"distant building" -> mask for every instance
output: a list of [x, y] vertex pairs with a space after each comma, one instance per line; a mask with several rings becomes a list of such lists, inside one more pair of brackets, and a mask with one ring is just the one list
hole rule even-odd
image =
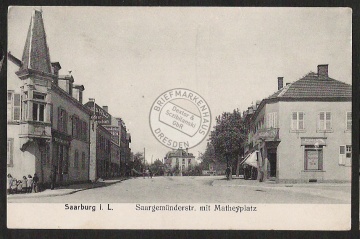
[[[20, 68], [15, 73], [21, 81], [21, 86], [19, 90], [9, 90], [7, 97], [8, 126], [7, 131], [7, 171], [17, 178], [21, 178], [25, 175], [37, 173], [41, 183], [49, 183], [51, 170], [56, 170], [56, 179], [59, 184], [84, 181], [89, 180], [89, 131], [91, 111], [84, 107], [79, 97], [84, 89], [83, 85], [76, 88], [77, 95], [73, 95], [74, 81], [72, 75], [59, 76], [60, 62], [51, 63], [41, 11], [34, 10], [31, 20], [24, 48], [22, 59], [18, 59], [9, 52], [8, 59]], [[62, 80], [64, 84], [58, 84]]]
[[164, 160], [165, 170], [167, 174], [169, 174], [182, 175], [183, 173], [188, 171], [194, 168], [196, 164], [195, 157], [193, 154], [188, 152], [188, 149], [184, 149], [180, 148], [179, 149], [168, 152]]
[[248, 128], [248, 139], [245, 149], [245, 157], [244, 161], [251, 160], [258, 164], [258, 178], [262, 180], [274, 180], [278, 182], [318, 182], [329, 181], [334, 182], [351, 180], [351, 161], [352, 149], [351, 140], [352, 114], [351, 110], [352, 102], [352, 89], [351, 85], [330, 78], [328, 74], [328, 65], [319, 65], [317, 73], [311, 72], [302, 78], [283, 87], [283, 78], [278, 78], [278, 91], [269, 97], [264, 99], [244, 112], [244, 118]]

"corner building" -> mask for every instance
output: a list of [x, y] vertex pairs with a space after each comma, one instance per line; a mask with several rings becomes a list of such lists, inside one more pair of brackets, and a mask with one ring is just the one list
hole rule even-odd
[[[87, 181], [89, 177], [89, 126], [91, 111], [82, 105], [81, 95], [85, 87], [73, 85], [74, 80], [71, 75], [59, 76], [60, 64], [57, 62], [51, 63], [41, 11], [34, 10], [31, 20], [23, 53], [22, 60], [18, 59], [9, 52], [8, 57], [19, 69], [15, 73], [21, 81], [20, 92], [8, 90], [8, 123], [7, 127], [8, 139], [8, 145], [7, 156], [8, 160], [7, 171], [20, 180], [22, 176], [36, 173], [39, 177], [40, 183], [49, 183], [51, 170], [56, 169], [56, 179], [59, 184], [65, 184], [74, 182]], [[64, 85], [58, 83], [62, 80], [66, 81]]]
[[278, 91], [260, 102], [254, 107], [249, 107], [245, 117], [249, 126], [248, 142], [245, 148], [245, 163], [252, 158], [256, 158], [259, 181], [273, 180], [277, 182], [345, 182], [351, 180], [351, 157], [352, 153], [351, 136], [352, 121], [351, 102], [352, 87], [348, 84], [330, 78], [328, 74], [328, 65], [319, 65], [317, 73], [311, 72], [299, 80], [284, 86], [282, 76], [278, 80]]

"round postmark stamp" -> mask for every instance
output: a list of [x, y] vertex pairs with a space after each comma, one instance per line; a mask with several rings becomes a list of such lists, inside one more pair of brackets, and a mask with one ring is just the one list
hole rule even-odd
[[165, 92], [156, 98], [151, 108], [149, 117], [151, 130], [156, 139], [165, 146], [173, 149], [184, 148], [193, 148], [204, 140], [210, 130], [211, 120], [211, 114], [209, 106], [201, 96], [195, 92], [188, 89], [180, 88], [176, 88]]

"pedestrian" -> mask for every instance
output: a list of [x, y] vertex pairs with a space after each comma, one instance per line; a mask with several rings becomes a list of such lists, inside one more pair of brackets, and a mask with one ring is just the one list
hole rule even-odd
[[56, 179], [56, 168], [54, 167], [51, 171], [51, 176], [50, 174], [51, 182], [51, 189], [52, 191], [55, 187]]
[[37, 193], [39, 189], [38, 187], [38, 183], [39, 179], [36, 173], [35, 172], [33, 179], [33, 184], [34, 192]]
[[143, 177], [145, 180], [145, 169], [143, 169]]
[[13, 178], [11, 174], [8, 174], [7, 177], [7, 192], [8, 194], [12, 194], [12, 189], [11, 189], [13, 181]]
[[15, 178], [13, 178], [11, 186], [11, 190], [13, 194], [14, 192], [16, 195], [17, 191], [17, 179]]
[[226, 172], [226, 177], [228, 181], [230, 177], [230, 167], [227, 167]]
[[18, 188], [16, 189], [17, 193], [22, 193], [22, 181], [21, 180], [17, 180], [16, 187]]
[[28, 178], [28, 183], [27, 181], [28, 186], [27, 191], [28, 193], [32, 193], [33, 189], [33, 179], [31, 175], [29, 173]]
[[28, 180], [26, 176], [23, 176], [22, 185], [22, 192], [25, 193], [27, 192], [28, 188]]
[[152, 178], [153, 174], [150, 168], [149, 169], [149, 173], [151, 178]]
[[149, 178], [150, 177], [149, 173], [149, 169], [150, 168], [146, 169], [146, 174], [148, 177]]

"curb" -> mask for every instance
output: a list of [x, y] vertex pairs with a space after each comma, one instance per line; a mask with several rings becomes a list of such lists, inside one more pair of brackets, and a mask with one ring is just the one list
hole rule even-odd
[[78, 189], [74, 189], [71, 191], [59, 193], [49, 194], [43, 194], [39, 193], [35, 194], [36, 193], [30, 194], [28, 194], [28, 196], [23, 195], [14, 197], [7, 197], [8, 201], [10, 199], [17, 199], [32, 198], [51, 197], [67, 195], [74, 194], [74, 193], [91, 189], [93, 189], [108, 186], [124, 181], [128, 179], [129, 178], [125, 178], [118, 181], [113, 182], [105, 183], [101, 185], [92, 185], [89, 187], [82, 188]]

